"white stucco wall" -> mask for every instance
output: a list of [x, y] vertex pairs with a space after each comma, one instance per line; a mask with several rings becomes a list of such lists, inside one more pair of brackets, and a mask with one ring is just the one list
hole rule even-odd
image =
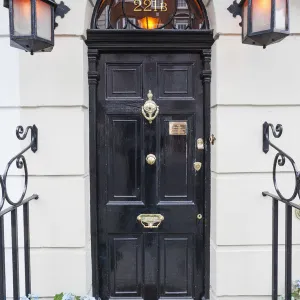
[[[212, 225], [211, 244], [211, 299], [235, 300], [269, 299], [271, 290], [271, 200], [261, 197], [262, 190], [273, 190], [271, 180], [272, 152], [266, 155], [261, 151], [261, 128], [264, 121], [284, 124], [284, 134], [278, 141], [299, 163], [300, 159], [300, 142], [297, 136], [298, 117], [300, 113], [299, 87], [300, 47], [300, 1], [291, 0], [291, 36], [280, 43], [270, 46], [266, 50], [241, 44], [239, 18], [234, 19], [227, 10], [232, 0], [207, 0], [207, 4], [210, 20], [218, 38], [213, 46], [212, 65], [213, 72], [212, 85], [212, 131], [218, 139], [212, 149]], [[50, 53], [31, 55], [9, 47], [7, 10], [0, 7], [0, 118], [1, 140], [0, 171], [4, 170], [6, 162], [25, 143], [19, 143], [14, 136], [15, 127], [20, 124], [25, 125], [37, 124], [39, 131], [39, 149], [37, 153], [27, 155], [30, 174], [29, 193], [39, 193], [40, 199], [31, 205], [32, 287], [33, 292], [45, 298], [62, 291], [70, 291], [82, 295], [91, 289], [90, 239], [89, 230], [88, 119], [87, 50], [83, 39], [92, 13], [92, 3], [87, 0], [69, 0], [65, 3], [72, 9], [64, 19], [59, 19], [54, 50]], [[294, 263], [300, 265], [300, 240], [299, 235], [300, 221], [294, 218]], [[292, 174], [284, 173], [279, 184], [288, 190]], [[9, 248], [7, 254], [7, 277], [11, 277]], [[10, 176], [11, 185], [18, 185], [20, 177]], [[280, 228], [284, 228], [284, 212], [281, 211]], [[294, 276], [300, 279], [300, 270], [294, 269]], [[281, 231], [280, 242], [284, 243], [284, 235]], [[8, 286], [9, 296], [12, 297], [12, 288]], [[283, 287], [283, 269], [280, 278]], [[7, 246], [11, 243], [7, 235]]]
[[[56, 30], [55, 47], [51, 53], [36, 54], [32, 56], [9, 46], [8, 27], [8, 10], [0, 7], [0, 114], [1, 142], [0, 169], [3, 173], [6, 162], [20, 149], [20, 145], [26, 145], [28, 141], [20, 143], [15, 139], [15, 129], [18, 124], [29, 125], [36, 124], [39, 130], [39, 149], [36, 154], [28, 153], [28, 165], [30, 174], [28, 195], [36, 192], [41, 198], [30, 205], [32, 277], [32, 291], [44, 299], [62, 291], [83, 295], [91, 290], [91, 276], [89, 218], [89, 184], [88, 161], [88, 91], [87, 68], [87, 49], [84, 42], [86, 32], [92, 13], [92, 2], [85, 0], [70, 0], [64, 2], [72, 9], [64, 19], [58, 18], [59, 26]], [[6, 259], [8, 286], [8, 297], [12, 297], [10, 234], [6, 235]], [[16, 184], [19, 185], [20, 177], [10, 176], [10, 192], [17, 196]], [[21, 250], [20, 269], [20, 278], [23, 279], [23, 263]], [[9, 221], [8, 216], [5, 221], [7, 233], [9, 231]], [[11, 175], [17, 174], [13, 167]], [[22, 245], [22, 236], [20, 231], [20, 245]], [[21, 295], [25, 292], [23, 287]]]
[[[266, 190], [273, 192], [271, 173], [274, 155], [274, 150], [265, 155], [262, 151], [262, 125], [264, 121], [283, 124], [284, 129], [282, 137], [276, 142], [295, 158], [296, 162], [300, 160], [300, 143], [297, 137], [297, 123], [300, 114], [299, 83], [300, 76], [298, 71], [300, 64], [299, 54], [300, 48], [300, 1], [290, 0], [291, 26], [291, 36], [279, 43], [265, 49], [243, 45], [240, 38], [239, 16], [235, 19], [228, 13], [227, 8], [232, 2], [231, 0], [207, 0], [209, 14], [216, 35], [220, 35], [213, 46], [212, 65], [213, 74], [212, 83], [212, 131], [218, 139], [212, 149], [212, 214], [211, 255], [211, 299], [231, 300], [270, 299], [271, 289], [271, 211], [272, 213], [271, 200], [262, 196], [261, 192]], [[293, 251], [293, 279], [300, 279], [300, 256], [299, 247], [300, 241], [299, 237], [300, 221], [293, 215], [294, 244]], [[279, 176], [279, 187], [290, 195], [294, 181], [292, 173], [285, 173]], [[280, 254], [280, 292], [283, 293], [284, 277], [284, 249], [281, 245]], [[284, 245], [284, 209], [280, 206], [280, 243]]]

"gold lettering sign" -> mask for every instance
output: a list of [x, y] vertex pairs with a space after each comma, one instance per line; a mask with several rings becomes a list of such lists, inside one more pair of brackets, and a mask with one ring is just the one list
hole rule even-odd
[[187, 122], [183, 122], [182, 121], [178, 122], [169, 122], [169, 135], [187, 135]]
[[168, 10], [167, 5], [167, 3], [163, 1], [151, 0], [134, 0], [134, 4], [135, 6], [134, 11], [138, 11], [138, 12], [142, 11], [146, 12], [157, 11], [165, 12]]

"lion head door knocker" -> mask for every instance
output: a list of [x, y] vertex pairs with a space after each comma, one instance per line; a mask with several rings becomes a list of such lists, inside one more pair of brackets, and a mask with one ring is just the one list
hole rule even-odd
[[153, 95], [150, 89], [147, 95], [148, 99], [144, 104], [142, 107], [142, 112], [143, 116], [149, 121], [150, 125], [152, 122], [157, 116], [159, 112], [159, 106], [157, 106], [155, 102], [152, 100], [153, 96]]

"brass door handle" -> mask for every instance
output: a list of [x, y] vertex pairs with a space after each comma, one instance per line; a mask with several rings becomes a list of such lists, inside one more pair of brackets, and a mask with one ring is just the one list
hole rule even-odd
[[202, 138], [198, 138], [197, 141], [197, 149], [200, 150], [204, 150], [204, 142]]
[[139, 220], [141, 224], [142, 224], [144, 228], [158, 228], [163, 220], [164, 220], [164, 216], [160, 214], [140, 214], [137, 218], [138, 222]]
[[156, 160], [156, 156], [153, 154], [148, 154], [146, 157], [146, 162], [150, 165], [151, 165], [155, 164]]
[[143, 116], [149, 121], [150, 125], [152, 122], [157, 116], [159, 112], [159, 107], [153, 100], [153, 95], [151, 91], [150, 89], [147, 95], [148, 97], [148, 99], [144, 104], [142, 107], [142, 112]]
[[201, 167], [202, 167], [202, 163], [200, 162], [194, 162], [193, 166], [194, 165], [195, 172], [196, 170], [197, 172], [200, 171]]

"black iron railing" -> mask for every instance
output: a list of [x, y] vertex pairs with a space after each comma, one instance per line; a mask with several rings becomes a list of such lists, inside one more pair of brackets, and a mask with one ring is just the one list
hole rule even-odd
[[[20, 296], [19, 265], [18, 221], [18, 208], [23, 208], [23, 219], [24, 241], [24, 254], [25, 276], [25, 289], [26, 295], [30, 294], [31, 290], [30, 254], [30, 242], [29, 219], [29, 202], [34, 199], [38, 199], [38, 195], [34, 194], [26, 198], [26, 195], [28, 183], [28, 169], [24, 153], [30, 149], [34, 152], [36, 152], [38, 147], [38, 128], [34, 125], [26, 128], [25, 133], [22, 126], [18, 126], [16, 130], [16, 135], [19, 140], [24, 140], [31, 131], [31, 141], [29, 145], [11, 159], [8, 163], [3, 176], [0, 175], [0, 190], [1, 194], [0, 205], [0, 299], [7, 299], [6, 284], [5, 248], [5, 227], [4, 218], [10, 214], [11, 224], [11, 241], [13, 285], [13, 299], [18, 300]], [[10, 198], [7, 187], [7, 177], [10, 168], [15, 161], [16, 167], [24, 172], [24, 186], [22, 194], [18, 200], [14, 201]]]
[[[277, 151], [273, 164], [273, 183], [277, 195], [267, 192], [262, 192], [263, 196], [271, 197], [273, 202], [272, 215], [272, 300], [278, 300], [278, 247], [279, 249], [278, 240], [278, 206], [279, 202], [284, 203], [285, 207], [285, 299], [290, 300], [292, 292], [292, 209], [300, 210], [300, 205], [295, 204], [293, 201], [298, 196], [300, 199], [300, 194], [299, 190], [300, 184], [300, 174], [294, 161], [290, 156], [275, 145], [270, 141], [269, 134], [271, 129], [272, 134], [275, 138], [279, 138], [282, 135], [283, 129], [282, 125], [278, 124], [275, 128], [272, 124], [265, 122], [263, 125], [263, 152], [268, 153], [270, 146]], [[277, 168], [285, 165], [287, 159], [291, 163], [295, 177], [295, 185], [293, 193], [291, 197], [285, 197], [278, 188], [277, 179]]]

